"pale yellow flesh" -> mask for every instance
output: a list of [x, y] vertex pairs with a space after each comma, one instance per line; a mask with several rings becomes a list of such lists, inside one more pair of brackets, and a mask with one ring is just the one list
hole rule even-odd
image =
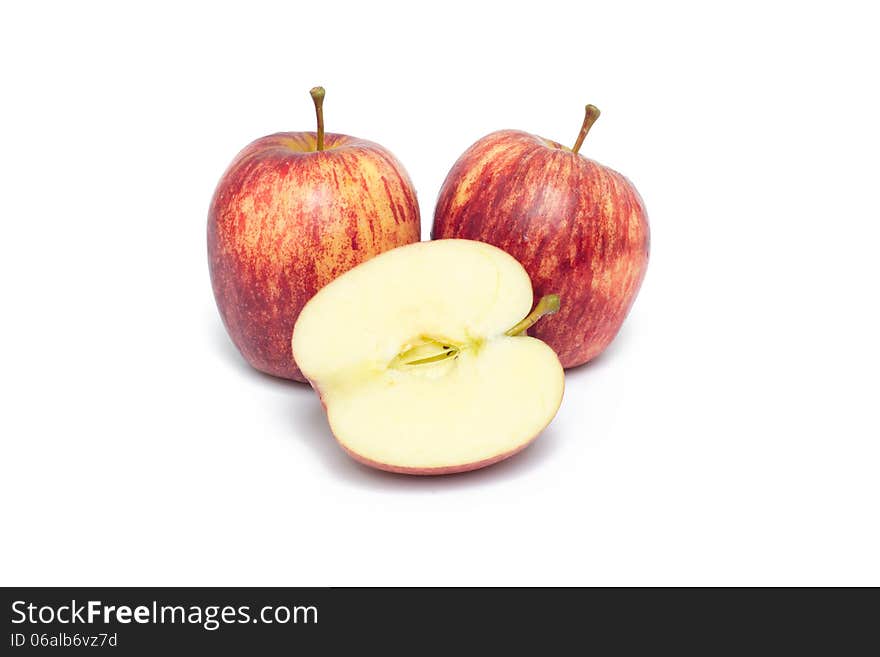
[[[538, 434], [556, 414], [563, 393], [563, 372], [555, 353], [545, 344], [529, 337], [507, 337], [503, 333], [526, 315], [532, 307], [531, 283], [518, 262], [493, 246], [466, 240], [442, 240], [406, 246], [387, 252], [348, 272], [318, 293], [304, 308], [294, 330], [293, 351], [300, 368], [320, 391], [334, 435], [347, 449], [370, 461], [406, 469], [453, 468], [490, 459], [517, 450]], [[447, 343], [458, 356], [418, 365], [400, 365], [399, 353], [422, 354], [423, 348], [411, 349], [431, 337], [439, 342], [424, 348], [426, 354], [443, 353], [438, 345]]]

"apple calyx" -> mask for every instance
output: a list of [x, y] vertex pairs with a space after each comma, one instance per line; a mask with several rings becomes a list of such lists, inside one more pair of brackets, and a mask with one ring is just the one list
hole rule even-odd
[[310, 94], [313, 100], [316, 112], [317, 126], [316, 151], [324, 151], [324, 132], [323, 109], [323, 103], [325, 95], [325, 89], [319, 85], [310, 90]]
[[[429, 365], [456, 358], [462, 350], [479, 346], [480, 341], [474, 341], [467, 344], [457, 344], [451, 341], [429, 336], [421, 336], [415, 340], [406, 344], [395, 358], [390, 363], [388, 367], [401, 370], [424, 365]], [[523, 335], [527, 329], [537, 322], [541, 317], [558, 312], [560, 305], [559, 295], [551, 294], [543, 297], [529, 315], [505, 332], [505, 336], [514, 337]]]
[[600, 110], [595, 106], [591, 104], [587, 104], [585, 108], [585, 117], [580, 132], [574, 145], [572, 148], [572, 152], [577, 155], [590, 129], [600, 115]]

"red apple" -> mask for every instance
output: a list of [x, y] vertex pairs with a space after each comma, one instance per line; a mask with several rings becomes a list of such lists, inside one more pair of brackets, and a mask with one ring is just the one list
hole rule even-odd
[[615, 337], [631, 307], [648, 266], [649, 228], [644, 204], [632, 183], [619, 173], [577, 154], [587, 133], [600, 111], [588, 104], [584, 124], [573, 148], [521, 131], [505, 130], [490, 134], [476, 142], [456, 162], [442, 186], [435, 212], [431, 239], [454, 238], [481, 240], [503, 249], [522, 263], [532, 280], [536, 300], [553, 292], [561, 297], [561, 310], [534, 328], [533, 335], [553, 347], [565, 368], [583, 364], [600, 354]]
[[341, 134], [324, 134], [322, 106], [324, 90], [319, 87], [312, 90], [318, 121], [317, 132], [282, 132], [257, 139], [240, 152], [221, 178], [210, 205], [207, 234], [210, 275], [216, 302], [229, 335], [246, 360], [256, 369], [275, 376], [306, 382], [292, 355], [291, 338], [294, 324], [303, 306], [318, 290], [344, 272], [382, 252], [420, 239], [420, 216], [415, 192], [406, 171], [390, 152], [376, 143]]

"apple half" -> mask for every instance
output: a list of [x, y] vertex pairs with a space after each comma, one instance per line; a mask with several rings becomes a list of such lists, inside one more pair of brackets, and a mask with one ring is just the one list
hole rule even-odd
[[292, 346], [294, 358], [321, 398], [334, 436], [350, 455], [369, 466], [400, 473], [428, 475], [462, 472], [493, 464], [522, 450], [549, 424], [560, 406], [564, 387], [563, 369], [554, 351], [543, 342], [525, 335], [525, 330], [542, 316], [558, 309], [559, 299], [554, 294], [543, 298], [532, 312], [532, 285], [524, 268], [512, 257], [495, 247], [478, 241], [451, 239], [417, 243], [392, 249], [350, 270], [323, 288], [305, 305], [294, 327]]

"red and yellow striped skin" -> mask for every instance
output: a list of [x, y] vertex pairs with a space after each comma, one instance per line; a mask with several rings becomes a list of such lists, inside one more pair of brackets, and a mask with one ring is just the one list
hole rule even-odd
[[542, 318], [529, 333], [549, 344], [556, 351], [564, 368], [584, 364], [601, 353], [615, 337], [632, 305], [645, 274], [649, 252], [649, 227], [644, 204], [632, 184], [622, 175], [580, 155], [559, 144], [524, 132], [505, 130], [488, 135], [471, 146], [454, 165], [443, 184], [435, 211], [431, 239], [456, 238], [480, 240], [501, 248], [521, 262], [531, 278], [536, 301], [546, 294], [559, 293], [562, 302], [559, 313]]
[[291, 340], [293, 326], [303, 306], [318, 290], [344, 272], [382, 252], [420, 239], [420, 217], [415, 191], [405, 170], [389, 151], [374, 143], [343, 135], [326, 133], [324, 151], [315, 151], [316, 133], [277, 133], [256, 140], [241, 151], [224, 174], [214, 194], [209, 210], [207, 235], [210, 274], [216, 302], [227, 331], [242, 355], [254, 368], [275, 376], [306, 382], [292, 357]]

